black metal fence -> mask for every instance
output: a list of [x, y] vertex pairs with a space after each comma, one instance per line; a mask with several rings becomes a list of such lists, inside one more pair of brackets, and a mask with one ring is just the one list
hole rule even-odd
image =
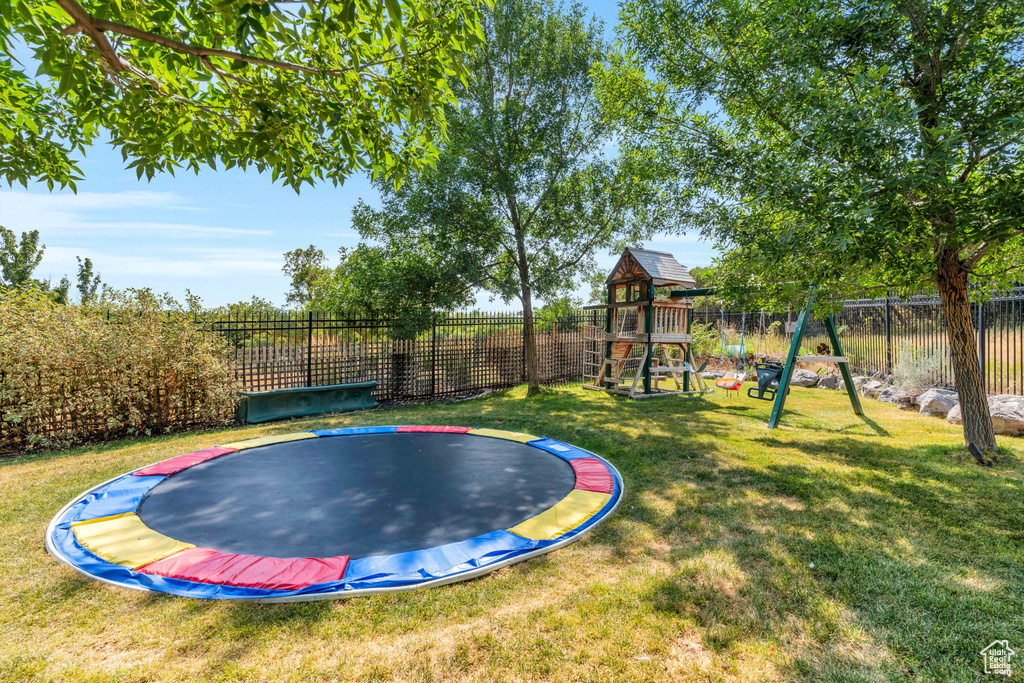
[[[918, 379], [932, 386], [955, 387], [941, 306], [937, 296], [915, 296], [907, 298], [892, 297], [846, 301], [835, 317], [844, 352], [856, 369], [866, 373], [880, 373]], [[1007, 393], [1024, 395], [1024, 287], [1019, 287], [972, 305], [972, 315], [978, 335], [979, 363], [984, 373], [987, 391], [991, 394]], [[721, 331], [723, 320], [729, 343], [735, 344], [737, 335], [743, 330], [747, 354], [777, 358], [788, 348], [789, 338], [786, 326], [797, 321], [797, 311], [781, 313], [723, 311], [708, 308], [697, 313], [696, 322], [715, 327], [716, 334]], [[815, 321], [808, 329], [803, 344], [811, 353], [818, 343], [827, 341], [823, 326]]]
[[[523, 318], [520, 314], [471, 312], [439, 316], [431, 328], [410, 339], [397, 338], [394, 320], [356, 315], [336, 315], [312, 312], [298, 312], [256, 316], [230, 317], [206, 322], [212, 330], [225, 337], [238, 379], [248, 391], [377, 380], [377, 400], [397, 400], [464, 395], [478, 390], [507, 388], [526, 382]], [[578, 382], [582, 374], [583, 323], [592, 316], [582, 313], [535, 322], [540, 378], [545, 385]]]
[[[486, 388], [501, 389], [526, 382], [522, 315], [514, 313], [463, 313], [439, 316], [431, 328], [411, 339], [396, 339], [393, 319], [297, 312], [272, 315], [217, 319], [206, 324], [226, 338], [237, 377], [249, 391], [377, 380], [377, 400], [398, 400], [463, 395]], [[896, 297], [846, 301], [836, 318], [844, 352], [860, 372], [902, 376], [934, 386], [954, 387], [940, 303], [935, 297], [918, 296], [902, 299]], [[979, 334], [979, 357], [989, 392], [1024, 394], [1024, 288], [1018, 288], [973, 306], [973, 315]], [[694, 322], [706, 332], [705, 356], [720, 359], [723, 321], [728, 345], [737, 345], [742, 330], [747, 357], [783, 357], [789, 346], [790, 330], [797, 319], [797, 311], [783, 313], [724, 311], [705, 308], [695, 314]], [[548, 384], [577, 383], [583, 378], [586, 343], [584, 325], [603, 325], [603, 314], [596, 311], [581, 311], [563, 317], [535, 322], [541, 382]], [[803, 342], [808, 355], [827, 338], [821, 323], [811, 323]]]

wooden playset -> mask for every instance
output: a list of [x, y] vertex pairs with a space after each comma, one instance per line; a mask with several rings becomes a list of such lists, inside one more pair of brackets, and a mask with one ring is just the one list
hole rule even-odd
[[637, 398], [681, 394], [701, 393], [708, 390], [700, 375], [701, 368], [695, 368], [690, 350], [693, 299], [674, 295], [673, 289], [693, 289], [697, 284], [689, 272], [668, 253], [627, 247], [606, 281], [608, 303], [585, 307], [591, 310], [605, 310], [605, 325], [603, 331], [595, 328], [591, 334], [591, 342], [585, 364], [584, 387]]

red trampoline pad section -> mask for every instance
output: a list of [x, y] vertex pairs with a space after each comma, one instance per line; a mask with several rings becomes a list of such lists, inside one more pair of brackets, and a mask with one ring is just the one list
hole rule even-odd
[[396, 431], [400, 433], [407, 432], [419, 432], [442, 433], [466, 433], [472, 429], [468, 427], [446, 426], [400, 426]]
[[278, 558], [226, 553], [211, 549], [195, 547], [180, 552], [137, 569], [138, 572], [188, 581], [263, 589], [296, 590], [313, 585], [341, 580], [349, 561], [349, 556], [321, 558]]
[[168, 475], [174, 474], [195, 465], [220, 456], [237, 451], [238, 449], [218, 446], [197, 451], [169, 459], [145, 468], [134, 473], [135, 476]]
[[595, 458], [577, 458], [569, 461], [576, 473], [576, 484], [575, 489], [611, 494], [614, 492], [614, 484], [612, 474], [602, 462]]

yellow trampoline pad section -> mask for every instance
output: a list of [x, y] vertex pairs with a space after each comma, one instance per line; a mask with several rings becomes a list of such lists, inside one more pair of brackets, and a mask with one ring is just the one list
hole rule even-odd
[[484, 428], [468, 430], [467, 434], [498, 438], [525, 443], [532, 441], [540, 440], [542, 437], [516, 432]]
[[241, 450], [261, 446], [303, 439], [313, 438], [317, 438], [317, 435], [310, 432], [303, 432], [299, 433], [293, 433], [267, 436], [225, 444], [221, 447]]
[[509, 529], [512, 533], [534, 540], [550, 540], [558, 537], [582, 524], [602, 509], [611, 498], [611, 494], [575, 489], [551, 508]]
[[194, 547], [194, 545], [181, 542], [159, 533], [147, 527], [135, 512], [72, 524], [72, 530], [79, 544], [94, 554], [111, 563], [134, 569], [183, 550]]

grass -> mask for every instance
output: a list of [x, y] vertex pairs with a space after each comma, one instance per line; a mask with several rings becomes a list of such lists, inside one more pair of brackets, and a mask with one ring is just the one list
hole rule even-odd
[[[983, 470], [960, 456], [957, 428], [868, 400], [864, 420], [853, 415], [843, 393], [794, 389], [780, 430], [764, 427], [770, 405], [732, 395], [631, 402], [579, 389], [558, 389], [530, 399], [519, 389], [477, 401], [361, 413], [261, 427], [125, 442], [0, 462], [0, 681], [446, 681], [450, 680], [653, 681], [979, 681], [985, 678], [978, 652], [997, 637], [1024, 652], [1024, 439], [1001, 439], [1007, 452], [996, 467]], [[91, 485], [150, 462], [237, 438], [331, 426], [440, 422], [495, 427], [560, 438], [607, 456], [626, 477], [626, 498], [615, 515], [582, 542], [479, 579], [426, 591], [296, 605], [265, 605], [191, 600], [111, 589], [60, 566], [46, 555], [41, 538], [48, 520], [67, 500]]]

